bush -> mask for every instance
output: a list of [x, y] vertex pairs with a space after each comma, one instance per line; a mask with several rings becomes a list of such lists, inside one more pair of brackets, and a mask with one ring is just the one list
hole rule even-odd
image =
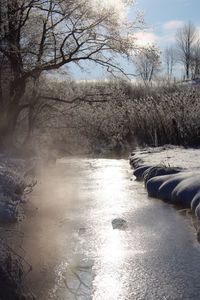
[[166, 85], [147, 87], [138, 84], [138, 85], [125, 81], [119, 80], [117, 81], [110, 81], [82, 83], [73, 83], [64, 87], [62, 82], [60, 89], [58, 82], [50, 91], [52, 95], [70, 100], [79, 97], [83, 98], [86, 94], [91, 96], [84, 99], [87, 101], [79, 101], [72, 104], [58, 103], [54, 103], [53, 109], [48, 109], [37, 115], [37, 125], [35, 128], [32, 141], [42, 145], [46, 144], [51, 149], [53, 145], [58, 144], [59, 148], [69, 153], [113, 153], [120, 154], [137, 145], [160, 146], [167, 144], [190, 146], [198, 146], [200, 142], [200, 122], [199, 118], [200, 112], [200, 90], [198, 87], [171, 85]]

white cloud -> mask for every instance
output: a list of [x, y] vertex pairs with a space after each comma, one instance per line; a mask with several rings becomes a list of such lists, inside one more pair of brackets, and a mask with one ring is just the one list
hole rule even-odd
[[139, 44], [141, 46], [146, 46], [150, 44], [154, 44], [158, 42], [159, 40], [159, 36], [157, 35], [153, 32], [138, 32], [134, 35], [135, 37], [138, 45]]
[[175, 30], [183, 26], [184, 24], [184, 22], [180, 20], [171, 20], [165, 23], [164, 24], [163, 26], [165, 30]]

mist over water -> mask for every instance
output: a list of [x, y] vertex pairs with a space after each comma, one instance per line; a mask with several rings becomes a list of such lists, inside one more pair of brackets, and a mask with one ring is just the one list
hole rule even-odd
[[[148, 299], [197, 299], [200, 289], [198, 277], [200, 269], [198, 265], [200, 257], [199, 247], [196, 241], [194, 230], [190, 225], [190, 220], [180, 214], [172, 207], [160, 201], [147, 198], [143, 185], [139, 182], [130, 181], [131, 172], [127, 160], [105, 159], [91, 159], [65, 158], [57, 161], [56, 165], [48, 168], [42, 172], [41, 182], [32, 195], [32, 199], [27, 208], [27, 219], [17, 228], [25, 232], [23, 247], [27, 253], [26, 258], [33, 266], [33, 271], [27, 278], [27, 282], [35, 294], [37, 299], [57, 299], [62, 300], [81, 299], [109, 300]], [[126, 227], [113, 229], [112, 222], [116, 217], [126, 221]]]

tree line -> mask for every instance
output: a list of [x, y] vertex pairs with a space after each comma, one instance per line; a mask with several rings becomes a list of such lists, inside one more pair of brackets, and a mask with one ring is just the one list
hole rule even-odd
[[[200, 108], [200, 88], [196, 86], [163, 85], [145, 86], [142, 83], [134, 84], [126, 80], [110, 80], [108, 81], [84, 82], [72, 82], [67, 83], [61, 82], [51, 82], [51, 93], [52, 97], [61, 93], [63, 98], [70, 99], [78, 96], [89, 94], [93, 95], [91, 101], [83, 101], [72, 103], [55, 103], [54, 109], [48, 107], [39, 114], [36, 115], [36, 120], [32, 136], [32, 144], [37, 145], [43, 148], [56, 149], [64, 153], [79, 154], [91, 154], [110, 155], [115, 154], [119, 155], [130, 152], [136, 146], [159, 146], [167, 144], [190, 146], [198, 146], [200, 142], [200, 122], [199, 118]], [[100, 94], [103, 89], [104, 93]]]
[[138, 54], [135, 59], [135, 63], [136, 69], [140, 77], [143, 81], [146, 84], [151, 81], [156, 79], [156, 76], [160, 75], [162, 69], [161, 67], [162, 61], [164, 64], [164, 68], [167, 75], [168, 82], [169, 81], [173, 80], [175, 76], [174, 72], [177, 65], [182, 66], [183, 72], [183, 78], [187, 80], [192, 79], [198, 79], [200, 76], [200, 37], [196, 26], [192, 22], [188, 22], [178, 29], [175, 35], [175, 44], [168, 47], [161, 52], [159, 48], [154, 46], [150, 48], [145, 49]]

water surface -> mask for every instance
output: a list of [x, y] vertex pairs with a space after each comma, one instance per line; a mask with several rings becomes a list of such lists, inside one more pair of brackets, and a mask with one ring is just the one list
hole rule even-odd
[[[27, 254], [26, 258], [32, 263], [34, 270], [27, 280], [38, 299], [81, 300], [89, 299], [100, 300], [169, 299], [200, 299], [200, 248], [196, 240], [195, 231], [191, 225], [190, 219], [181, 214], [171, 206], [155, 199], [148, 199], [143, 183], [130, 180], [131, 174], [127, 160], [101, 159], [73, 159], [64, 159], [57, 161], [56, 167], [49, 170], [43, 174], [43, 179], [34, 194], [27, 219], [18, 226], [25, 232], [24, 245]], [[115, 218], [121, 218], [127, 221], [127, 227], [123, 230], [113, 229], [111, 221]]]

